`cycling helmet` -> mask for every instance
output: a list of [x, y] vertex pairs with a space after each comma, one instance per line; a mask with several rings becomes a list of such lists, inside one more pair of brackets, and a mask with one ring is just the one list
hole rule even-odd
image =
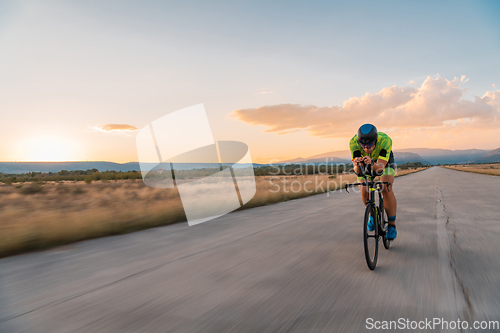
[[376, 142], [378, 137], [378, 133], [377, 129], [374, 125], [368, 124], [363, 124], [358, 130], [357, 135], [357, 139], [361, 146], [373, 146]]

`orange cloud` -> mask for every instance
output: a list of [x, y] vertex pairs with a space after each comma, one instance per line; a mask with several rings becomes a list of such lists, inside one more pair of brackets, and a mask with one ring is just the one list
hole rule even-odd
[[257, 93], [257, 94], [261, 95], [266, 94], [275, 94], [275, 91], [271, 90], [262, 90]]
[[438, 76], [434, 78], [428, 76], [419, 88], [394, 86], [384, 88], [377, 93], [373, 94], [368, 93], [361, 97], [352, 97], [345, 101], [342, 106], [332, 106], [320, 107], [312, 105], [283, 104], [236, 110], [229, 115], [251, 125], [262, 125], [267, 127], [266, 132], [276, 132], [280, 134], [284, 134], [305, 128], [310, 135], [318, 137], [338, 138], [349, 137], [356, 131], [360, 124], [367, 123], [375, 123], [381, 130], [412, 129], [447, 129], [451, 127], [463, 129], [474, 129], [481, 128], [496, 129], [500, 128], [500, 90], [487, 92], [481, 97], [475, 96], [473, 101], [462, 99], [465, 89], [459, 86], [469, 80], [464, 76], [449, 81]]
[[106, 132], [129, 132], [137, 130], [137, 128], [133, 126], [125, 124], [106, 124], [102, 125], [97, 125], [95, 128], [101, 131]]

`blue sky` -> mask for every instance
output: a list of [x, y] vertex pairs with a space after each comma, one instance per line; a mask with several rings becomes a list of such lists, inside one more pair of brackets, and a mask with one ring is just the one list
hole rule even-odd
[[[0, 134], [0, 160], [32, 160], [34, 155], [26, 152], [42, 149], [35, 144], [45, 137], [49, 142], [64, 141], [66, 146], [53, 145], [66, 152], [58, 155], [60, 159], [129, 161], [136, 159], [133, 133], [111, 133], [92, 130], [100, 124], [127, 124], [140, 128], [164, 114], [199, 103], [205, 104], [216, 139], [233, 139], [248, 143], [254, 156], [265, 158], [315, 154], [330, 150], [345, 149], [348, 138], [317, 138], [303, 130], [285, 135], [264, 132], [265, 126], [254, 126], [227, 116], [236, 110], [284, 104], [314, 105], [320, 107], [341, 105], [351, 98], [376, 93], [390, 86], [406, 87], [411, 80], [421, 85], [428, 76], [450, 80], [465, 75], [471, 80], [462, 85], [463, 99], [470, 100], [496, 89], [491, 84], [500, 85], [500, 41], [500, 2], [475, 1], [408, 2], [392, 1], [324, 2], [263, 1], [215, 2], [189, 1], [177, 2], [155, 1], [21, 1], [0, 3], [0, 106], [4, 123], [12, 124]], [[496, 148], [500, 141], [487, 145], [485, 140], [474, 142], [480, 148]], [[407, 140], [402, 148], [422, 146]], [[442, 148], [463, 148], [450, 145]]]

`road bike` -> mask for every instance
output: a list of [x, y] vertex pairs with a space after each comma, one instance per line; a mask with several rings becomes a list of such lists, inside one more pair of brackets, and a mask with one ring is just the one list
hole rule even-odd
[[[364, 249], [366, 262], [370, 270], [374, 270], [376, 266], [378, 257], [378, 244], [381, 237], [385, 248], [389, 249], [391, 241], [385, 238], [388, 226], [388, 221], [386, 217], [383, 200], [382, 191], [383, 186], [389, 186], [391, 182], [382, 182], [374, 180], [375, 176], [371, 175], [372, 174], [365, 169], [372, 170], [373, 163], [370, 168], [360, 166], [361, 172], [360, 176], [364, 178], [366, 182], [360, 182], [344, 185], [347, 192], [349, 187], [361, 185], [362, 186], [368, 186], [368, 198], [366, 204], [363, 226]], [[373, 231], [368, 231], [368, 222], [372, 216], [375, 227]], [[374, 193], [377, 192], [378, 196]], [[378, 206], [377, 203], [377, 197], [378, 199]]]

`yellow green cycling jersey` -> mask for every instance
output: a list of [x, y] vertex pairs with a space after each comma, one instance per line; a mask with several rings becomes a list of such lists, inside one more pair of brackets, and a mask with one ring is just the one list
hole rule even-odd
[[392, 147], [392, 139], [386, 134], [379, 131], [376, 145], [372, 153], [368, 154], [365, 151], [358, 142], [356, 134], [350, 141], [350, 148], [352, 160], [353, 160], [357, 157], [361, 157], [368, 156], [375, 162], [379, 159], [381, 159], [388, 162], [391, 155]]

